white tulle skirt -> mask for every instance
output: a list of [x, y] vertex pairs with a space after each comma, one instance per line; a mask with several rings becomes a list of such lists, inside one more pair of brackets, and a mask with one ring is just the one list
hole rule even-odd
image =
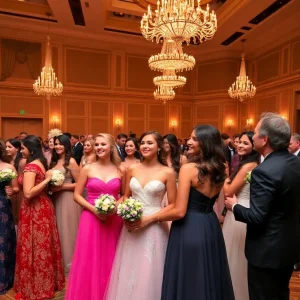
[[169, 231], [166, 223], [157, 223], [135, 232], [128, 232], [125, 226], [122, 230], [118, 245], [110, 280], [104, 299], [109, 300], [158, 300], [161, 296], [161, 292], [164, 264]]

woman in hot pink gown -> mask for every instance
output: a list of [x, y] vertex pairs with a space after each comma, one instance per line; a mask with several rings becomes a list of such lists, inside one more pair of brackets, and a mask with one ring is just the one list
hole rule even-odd
[[[122, 226], [122, 219], [115, 214], [108, 215], [99, 215], [94, 206], [95, 199], [102, 194], [109, 194], [113, 196], [117, 199], [122, 192], [122, 181], [124, 181], [124, 171], [120, 166], [121, 162], [116, 149], [114, 138], [108, 134], [98, 134], [95, 140], [96, 162], [85, 166], [80, 173], [80, 177], [76, 185], [74, 196], [74, 200], [85, 208], [81, 215], [75, 250], [70, 272], [65, 300], [102, 300], [110, 274], [115, 254], [117, 244]], [[85, 186], [88, 196], [86, 201], [81, 195]]]

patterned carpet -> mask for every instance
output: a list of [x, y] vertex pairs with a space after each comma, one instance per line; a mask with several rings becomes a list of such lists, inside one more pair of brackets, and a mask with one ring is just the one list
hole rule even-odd
[[[300, 272], [294, 272], [290, 283], [290, 287], [291, 291], [290, 296], [290, 300], [300, 300]], [[15, 300], [15, 294], [11, 289], [6, 295], [2, 295], [0, 296], [0, 300]], [[65, 290], [64, 288], [62, 291], [56, 293], [55, 297], [52, 299], [59, 300], [64, 300]]]

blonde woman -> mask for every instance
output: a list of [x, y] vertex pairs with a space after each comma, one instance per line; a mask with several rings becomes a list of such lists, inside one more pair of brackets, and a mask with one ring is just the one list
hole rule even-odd
[[96, 156], [94, 148], [95, 140], [91, 138], [88, 138], [84, 143], [84, 148], [83, 155], [81, 159], [80, 165], [80, 169], [81, 169], [87, 164], [88, 164], [92, 163], [96, 161]]
[[[99, 215], [94, 205], [96, 198], [103, 194], [109, 194], [117, 199], [119, 194], [122, 195], [124, 190], [125, 170], [120, 166], [121, 162], [115, 144], [114, 137], [108, 134], [103, 133], [96, 136], [95, 140], [96, 162], [84, 166], [81, 170], [74, 194], [74, 200], [84, 208], [81, 217], [78, 232], [75, 251], [71, 268], [66, 296], [65, 300], [88, 300], [103, 299], [106, 286], [111, 270], [115, 254], [116, 247], [122, 227], [122, 220], [113, 212], [107, 215]], [[85, 187], [88, 192], [88, 199], [83, 199], [82, 194]]]

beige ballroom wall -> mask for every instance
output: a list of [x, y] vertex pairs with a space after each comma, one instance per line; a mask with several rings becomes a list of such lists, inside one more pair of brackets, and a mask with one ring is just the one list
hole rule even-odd
[[[279, 47], [252, 54], [247, 64], [247, 72], [259, 90], [253, 99], [242, 102], [229, 98], [227, 90], [239, 72], [240, 57], [199, 62], [192, 72], [185, 72], [188, 81], [185, 87], [178, 90], [176, 98], [165, 105], [153, 99], [152, 95], [154, 88], [152, 80], [157, 73], [149, 70], [147, 62], [149, 55], [132, 53], [127, 53], [120, 50], [94, 49], [52, 42], [53, 66], [58, 77], [64, 86], [63, 96], [47, 99], [33, 94], [32, 85], [34, 79], [30, 77], [26, 64], [16, 64], [13, 72], [10, 77], [0, 83], [0, 99], [1, 129], [2, 136], [7, 136], [2, 127], [2, 118], [41, 118], [43, 126], [42, 132], [45, 137], [48, 131], [56, 125], [64, 131], [80, 134], [107, 132], [116, 135], [120, 132], [133, 132], [139, 135], [143, 132], [150, 129], [156, 130], [163, 134], [173, 132], [180, 137], [188, 137], [194, 125], [208, 123], [214, 125], [221, 131], [233, 134], [246, 128], [246, 122], [251, 119], [253, 124], [247, 128], [252, 128], [259, 119], [260, 114], [265, 111], [273, 111], [285, 116], [290, 122], [292, 127], [296, 128], [296, 115], [295, 92], [300, 90], [299, 74], [300, 70], [300, 38], [288, 42]], [[40, 54], [43, 62], [44, 45]], [[58, 122], [53, 123], [53, 117], [58, 117]], [[24, 110], [26, 114], [20, 115], [20, 110]], [[117, 119], [121, 124], [116, 125]], [[228, 127], [228, 120], [232, 125]]]

